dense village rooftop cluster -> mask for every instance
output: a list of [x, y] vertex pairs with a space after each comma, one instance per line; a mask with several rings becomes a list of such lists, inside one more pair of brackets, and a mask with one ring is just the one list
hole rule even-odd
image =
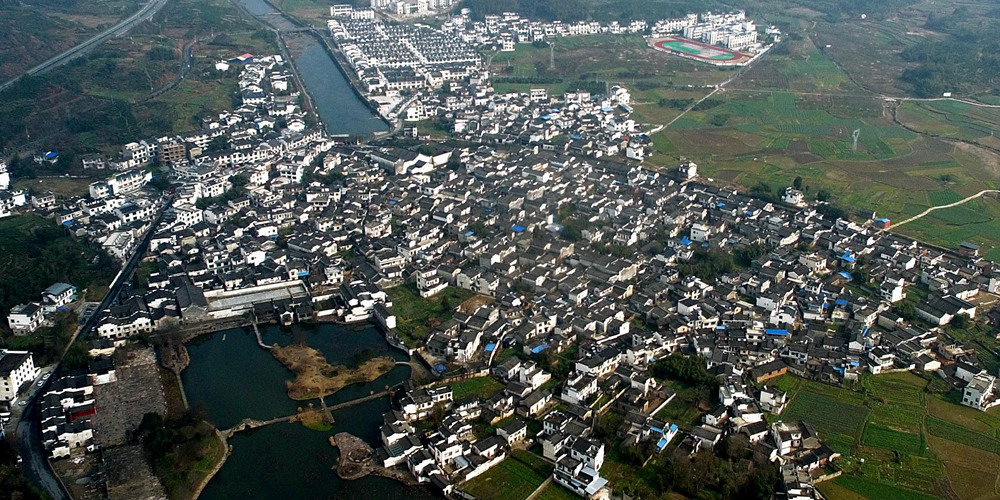
[[400, 102], [398, 98], [401, 91], [406, 92], [440, 88], [444, 82], [463, 79], [479, 71], [482, 57], [469, 45], [440, 31], [428, 27], [408, 25], [390, 25], [366, 16], [348, 15], [335, 17], [328, 22], [328, 29], [356, 74], [366, 93], [373, 97], [381, 97], [380, 103], [387, 109], [381, 111], [383, 115], [392, 118]]
[[[637, 34], [657, 36], [676, 33], [714, 45], [722, 45], [735, 50], [763, 50], [755, 24], [740, 11], [723, 14], [692, 14], [683, 18], [659, 20], [651, 29], [646, 21], [638, 20], [622, 26], [616, 21], [605, 25], [595, 22], [564, 23], [531, 21], [512, 12], [486, 16], [484, 21], [471, 21], [467, 8], [447, 20], [440, 30], [424, 26], [388, 25], [376, 19], [372, 10], [356, 10], [348, 6], [337, 5], [330, 8], [332, 18], [327, 26], [362, 85], [362, 90], [376, 103], [381, 114], [392, 121], [405, 114], [410, 119], [427, 116], [420, 108], [439, 98], [435, 92], [444, 86], [473, 79], [472, 95], [484, 96], [483, 82], [489, 79], [477, 50], [514, 51], [516, 44], [541, 42], [557, 37], [609, 34]], [[779, 31], [768, 28], [768, 35], [779, 36]]]
[[[450, 388], [412, 388], [382, 427], [384, 464], [406, 463], [414, 476], [448, 490], [502, 460], [511, 445], [527, 438], [523, 422], [540, 419], [543, 431], [533, 437], [556, 464], [553, 480], [588, 498], [608, 486], [600, 475], [605, 445], [587, 432], [599, 412], [615, 411], [627, 416], [620, 433], [654, 454], [669, 447], [687, 453], [715, 446], [726, 432], [741, 432], [782, 466], [786, 493], [813, 499], [810, 472], [836, 457], [805, 422], [764, 423], [763, 413], [780, 414], [786, 395], [754, 385], [786, 372], [833, 383], [895, 370], [935, 371], [965, 393], [963, 403], [982, 410], [1000, 402], [997, 377], [984, 369], [974, 353], [941, 329], [956, 317], [976, 317], [978, 293], [998, 293], [1000, 273], [969, 244], [953, 254], [883, 231], [890, 222], [867, 213], [856, 222], [832, 218], [792, 187], [771, 201], [698, 181], [696, 164], [679, 160], [676, 169], [651, 170], [619, 157], [640, 160], [645, 137], [628, 116], [629, 92], [620, 86], [603, 95], [576, 91], [555, 99], [543, 92], [497, 97], [470, 79], [456, 86], [455, 99], [426, 104], [453, 112], [456, 135], [475, 141], [430, 143], [409, 147], [340, 146], [296, 114], [285, 67], [273, 56], [243, 63], [240, 87], [244, 105], [189, 134], [129, 145], [115, 161], [162, 164], [180, 185], [159, 200], [143, 191], [152, 178], [136, 168], [93, 185], [90, 199], [40, 200], [35, 209], [124, 260], [142, 236], [149, 233], [151, 272], [103, 312], [92, 348], [102, 353], [138, 334], [213, 319], [376, 321], [392, 343], [422, 357], [439, 372], [497, 378], [505, 387], [487, 399], [454, 400]], [[719, 381], [718, 406], [700, 425], [686, 430], [654, 416], [674, 394], [651, 376], [652, 364], [677, 352], [695, 355]], [[474, 306], [456, 307], [438, 322], [398, 328], [392, 295], [400, 287], [431, 301], [451, 286], [479, 296]], [[572, 370], [557, 375], [539, 361], [551, 352], [574, 356]], [[915, 287], [928, 291], [906, 319], [893, 308]], [[52, 412], [57, 431], [63, 416], [87, 405], [86, 390]], [[418, 433], [413, 423], [428, 419], [436, 405], [448, 407], [446, 417], [429, 433]], [[479, 417], [499, 427], [495, 436], [470, 439], [470, 421]], [[713, 269], [709, 264], [718, 255], [737, 255], [738, 263]], [[87, 447], [89, 437], [81, 433], [74, 442]]]

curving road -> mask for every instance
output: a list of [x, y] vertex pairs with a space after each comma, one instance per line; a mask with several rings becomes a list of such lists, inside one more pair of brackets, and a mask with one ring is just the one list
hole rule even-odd
[[139, 23], [150, 19], [166, 5], [167, 0], [150, 0], [140, 10], [114, 26], [27, 71], [22, 75], [0, 85], [0, 92], [8, 88], [23, 76], [32, 76], [44, 73], [85, 53], [113, 36], [122, 36]]
[[[22, 468], [25, 475], [52, 498], [58, 500], [70, 499], [51, 469], [41, 442], [41, 432], [37, 400], [57, 376], [53, 376], [39, 384], [38, 388], [30, 397], [16, 426], [16, 435], [20, 443], [19, 454], [23, 461]], [[149, 243], [167, 208], [171, 206], [174, 197], [166, 197], [163, 201], [149, 229], [110, 286], [109, 291], [101, 301], [99, 311], [106, 309], [116, 300], [124, 284], [130, 280], [133, 272], [148, 248]], [[93, 315], [78, 331], [68, 344], [67, 349], [81, 335], [85, 335], [96, 326], [100, 313]], [[58, 362], [52, 372], [58, 369]]]

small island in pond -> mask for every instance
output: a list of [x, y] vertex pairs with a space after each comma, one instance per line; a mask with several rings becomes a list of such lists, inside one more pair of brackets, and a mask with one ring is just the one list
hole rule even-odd
[[274, 357], [296, 375], [295, 379], [286, 382], [289, 398], [299, 401], [328, 396], [350, 384], [370, 382], [389, 372], [395, 364], [395, 360], [387, 356], [377, 357], [363, 362], [352, 368], [342, 365], [330, 365], [320, 351], [303, 345], [275, 346], [271, 350]]

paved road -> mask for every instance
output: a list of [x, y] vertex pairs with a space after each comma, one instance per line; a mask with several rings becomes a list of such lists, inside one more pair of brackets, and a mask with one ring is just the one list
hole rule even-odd
[[[84, 54], [112, 36], [122, 36], [136, 25], [153, 17], [166, 4], [168, 0], [149, 0], [139, 11], [112, 27], [27, 71], [25, 75], [30, 76], [42, 74], [79, 56]], [[21, 76], [15, 78], [0, 85], [0, 91], [5, 90], [16, 82]]]
[[[55, 500], [69, 500], [69, 496], [63, 489], [48, 463], [41, 439], [38, 405], [38, 396], [44, 393], [54, 377], [39, 384], [39, 388], [29, 398], [16, 428], [16, 434], [20, 442], [20, 455], [23, 461], [22, 468], [27, 477]], [[150, 228], [109, 288], [108, 292], [101, 302], [98, 311], [108, 308], [117, 297], [123, 286], [129, 279], [148, 247], [150, 241], [166, 210], [170, 205], [170, 199], [166, 197]], [[70, 344], [80, 335], [84, 335], [95, 327], [100, 316], [97, 312], [77, 332]], [[58, 362], [53, 370], [58, 370]]]

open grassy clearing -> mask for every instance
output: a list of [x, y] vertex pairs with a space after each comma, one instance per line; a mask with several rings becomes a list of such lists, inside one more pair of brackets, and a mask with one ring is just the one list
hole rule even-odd
[[397, 318], [397, 331], [403, 341], [412, 344], [418, 339], [426, 339], [437, 325], [451, 318], [454, 314], [456, 307], [473, 296], [473, 292], [455, 287], [449, 287], [430, 298], [421, 298], [414, 285], [400, 285], [386, 290], [393, 304], [393, 308]]
[[89, 184], [94, 180], [87, 178], [59, 177], [42, 177], [34, 179], [19, 179], [14, 181], [14, 189], [25, 189], [32, 193], [42, 193], [47, 191], [51, 192], [58, 197], [72, 197], [87, 194], [89, 191]]
[[453, 397], [456, 401], [471, 395], [474, 395], [482, 399], [487, 399], [504, 388], [503, 384], [491, 377], [487, 376], [483, 377], [475, 377], [462, 381], [449, 384], [453, 392]]
[[579, 496], [567, 489], [555, 483], [552, 483], [545, 487], [534, 500], [576, 500], [580, 498]]
[[523, 500], [533, 493], [552, 473], [552, 466], [526, 451], [515, 451], [512, 455], [483, 474], [463, 484], [459, 488], [472, 494], [478, 499], [485, 500]]

